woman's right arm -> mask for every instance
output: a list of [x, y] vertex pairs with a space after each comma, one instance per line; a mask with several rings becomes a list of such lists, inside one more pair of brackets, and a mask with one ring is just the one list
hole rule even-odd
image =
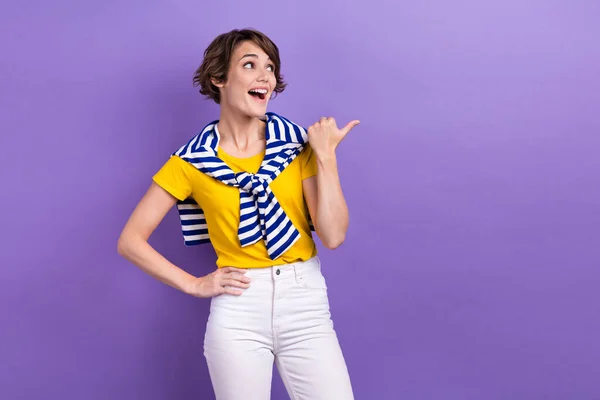
[[211, 297], [225, 293], [237, 295], [242, 293], [230, 287], [248, 288], [249, 278], [243, 276], [244, 271], [229, 267], [218, 269], [207, 276], [198, 278], [188, 273], [170, 262], [152, 247], [147, 241], [167, 213], [176, 204], [178, 200], [158, 185], [153, 182], [134, 210], [127, 222], [118, 240], [117, 250], [119, 254], [151, 276], [168, 285], [185, 293], [199, 297]]

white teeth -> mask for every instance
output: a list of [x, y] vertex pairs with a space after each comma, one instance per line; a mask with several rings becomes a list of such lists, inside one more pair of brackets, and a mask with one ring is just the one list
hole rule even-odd
[[249, 91], [262, 94], [267, 94], [267, 90], [265, 89], [253, 89]]

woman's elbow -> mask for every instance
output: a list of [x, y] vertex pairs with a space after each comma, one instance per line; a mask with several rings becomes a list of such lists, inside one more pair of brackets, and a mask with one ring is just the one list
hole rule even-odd
[[120, 256], [125, 257], [127, 253], [127, 247], [128, 249], [127, 240], [123, 235], [120, 235], [117, 242], [117, 252]]
[[131, 253], [133, 245], [135, 240], [133, 236], [124, 232], [119, 236], [117, 243], [117, 253], [121, 256], [127, 259]]
[[330, 250], [334, 250], [341, 246], [344, 242], [345, 240], [345, 236], [343, 233], [342, 235], [338, 235], [334, 237], [327, 238], [327, 239], [322, 241], [323, 245], [328, 249]]

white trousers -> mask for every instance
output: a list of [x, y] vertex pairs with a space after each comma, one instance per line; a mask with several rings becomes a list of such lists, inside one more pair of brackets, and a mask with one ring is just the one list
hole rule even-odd
[[204, 351], [213, 387], [217, 400], [270, 400], [273, 364], [275, 362], [291, 400], [350, 400], [354, 398], [347, 368], [331, 319], [325, 279], [322, 274], [320, 261], [317, 256], [307, 261], [268, 268], [248, 269], [246, 275], [252, 279], [250, 286], [241, 296], [223, 295], [212, 298], [204, 343]]

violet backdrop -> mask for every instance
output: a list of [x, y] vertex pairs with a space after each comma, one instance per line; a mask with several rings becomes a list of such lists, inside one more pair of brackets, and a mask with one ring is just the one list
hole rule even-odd
[[[596, 1], [478, 0], [399, 2], [379, 0], [352, 3], [339, 1], [109, 1], [28, 1], [4, 3], [0, 14], [0, 68], [1, 256], [0, 399], [214, 399], [201, 347], [209, 301], [189, 297], [154, 280], [116, 254], [116, 241], [121, 228], [155, 172], [174, 150], [219, 114], [192, 86], [192, 74], [213, 37], [232, 28], [253, 27], [266, 32], [280, 47], [287, 88], [268, 108], [308, 127], [321, 116], [333, 116], [342, 124], [356, 118], [362, 121], [339, 147], [339, 170], [352, 217], [346, 244], [332, 253], [319, 244], [334, 318], [358, 399], [528, 400], [555, 399], [582, 400], [600, 399], [600, 135], [600, 23], [600, 4]], [[171, 261], [197, 275], [213, 270], [215, 256], [210, 246], [185, 249], [174, 210], [150, 240]], [[279, 377], [274, 378], [273, 399], [287, 399]]]

